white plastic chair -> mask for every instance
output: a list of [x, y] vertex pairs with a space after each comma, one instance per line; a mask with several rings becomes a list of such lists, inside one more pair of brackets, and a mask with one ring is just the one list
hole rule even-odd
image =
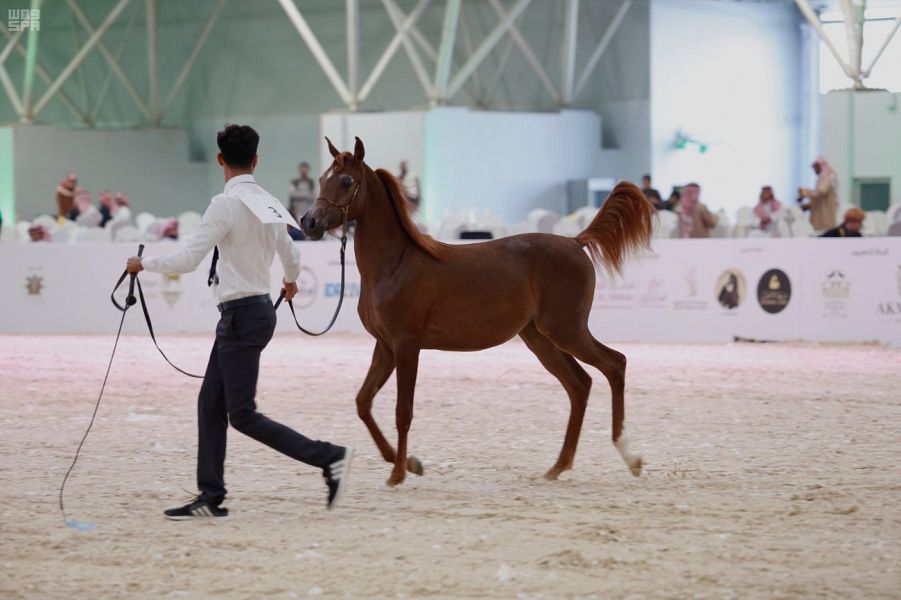
[[887, 217], [890, 224], [901, 221], [901, 203], [894, 203], [889, 206], [886, 212]]
[[41, 215], [34, 219], [32, 223], [34, 225], [39, 225], [53, 231], [60, 228], [58, 224], [57, 219], [48, 215]]
[[559, 214], [543, 209], [537, 208], [529, 212], [527, 219], [531, 226], [532, 231], [542, 233], [552, 233], [555, 225], [560, 219]]
[[787, 238], [798, 238], [809, 237], [813, 235], [814, 231], [809, 221], [803, 213], [799, 217], [794, 210], [785, 210], [778, 213], [777, 225], [778, 237]]
[[78, 227], [64, 227], [51, 232], [51, 241], [55, 243], [69, 243], [74, 241], [79, 229]]
[[665, 210], [663, 211], [658, 211], [654, 234], [654, 238], [670, 238], [677, 227], [678, 221], [678, 216], [671, 211]]
[[17, 237], [20, 241], [25, 242], [30, 242], [31, 240], [30, 236], [28, 232], [29, 228], [31, 227], [32, 223], [27, 221], [18, 221], [15, 226], [17, 233]]
[[10, 225], [3, 225], [0, 231], [0, 243], [16, 243], [19, 237], [18, 232], [16, 226]]
[[887, 215], [884, 211], [867, 211], [863, 227], [864, 231], [864, 235], [871, 236], [883, 236], [887, 233], [890, 223]]
[[570, 217], [560, 219], [553, 227], [553, 233], [559, 235], [569, 237], [573, 237], [579, 234], [584, 228], [580, 226], [579, 222], [575, 219]]
[[736, 215], [736, 222], [732, 229], [731, 237], [738, 238], [748, 237], [755, 229], [759, 232], [759, 220], [753, 212], [753, 208], [749, 207], [742, 207], [737, 210]]
[[146, 233], [151, 226], [157, 221], [157, 218], [153, 215], [147, 212], [143, 212], [138, 214], [135, 218], [135, 224], [138, 230], [142, 233]]
[[119, 242], [137, 242], [144, 241], [145, 237], [138, 228], [130, 225], [126, 225], [116, 229], [114, 241]]
[[187, 211], [178, 215], [179, 236], [188, 236], [193, 234], [200, 225], [202, 221], [202, 215], [193, 211]]
[[571, 215], [577, 222], [581, 229], [585, 229], [595, 217], [599, 211], [596, 207], [585, 206], [577, 210]]
[[730, 230], [731, 232], [732, 227], [725, 209], [720, 209], [717, 213], [717, 223], [711, 232], [710, 237], [717, 238], [723, 238], [728, 237]]
[[106, 228], [81, 228], [76, 234], [74, 240], [75, 242], [84, 243], [96, 243], [111, 242], [111, 231]]

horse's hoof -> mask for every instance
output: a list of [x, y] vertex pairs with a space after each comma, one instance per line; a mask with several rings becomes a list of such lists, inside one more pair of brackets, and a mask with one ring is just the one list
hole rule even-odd
[[408, 456], [406, 467], [408, 471], [416, 475], [421, 476], [424, 474], [424, 468], [420, 460], [414, 456]]
[[551, 481], [556, 481], [561, 473], [560, 469], [552, 468], [544, 474], [544, 479]]
[[391, 475], [385, 483], [386, 486], [393, 488], [403, 483], [404, 479], [403, 475], [399, 476]]
[[642, 472], [643, 462], [641, 456], [635, 457], [629, 462], [627, 464], [633, 476], [640, 477]]

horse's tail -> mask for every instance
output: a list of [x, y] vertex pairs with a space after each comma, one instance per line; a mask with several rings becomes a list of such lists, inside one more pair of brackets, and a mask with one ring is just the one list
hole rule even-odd
[[656, 216], [656, 209], [635, 184], [623, 181], [617, 184], [608, 197], [599, 212], [586, 229], [574, 238], [583, 246], [587, 248], [593, 262], [598, 266], [603, 266], [611, 273], [620, 273], [625, 259], [642, 248], [649, 248]]

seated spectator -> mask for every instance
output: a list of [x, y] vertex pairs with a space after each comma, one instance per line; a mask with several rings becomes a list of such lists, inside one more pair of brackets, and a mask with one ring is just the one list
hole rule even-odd
[[170, 218], [162, 221], [159, 228], [159, 236], [160, 240], [168, 239], [175, 240], [179, 240], [179, 229], [178, 220], [174, 218]]
[[33, 224], [28, 229], [29, 236], [32, 242], [51, 241], [51, 234], [49, 230], [41, 225]]
[[77, 225], [88, 228], [99, 227], [102, 220], [102, 216], [100, 212], [92, 203], [90, 193], [82, 188], [78, 188], [75, 197], [75, 206], [77, 214], [74, 220]]
[[700, 187], [698, 183], [689, 183], [681, 189], [681, 198], [678, 209], [680, 238], [708, 238], [712, 229], [716, 226], [718, 219], [704, 204], [699, 201]]
[[73, 214], [75, 210], [75, 205], [74, 201], [77, 184], [77, 175], [73, 172], [69, 172], [60, 182], [56, 189], [57, 213], [58, 220], [67, 219], [74, 220], [77, 214]]
[[763, 186], [760, 191], [759, 200], [753, 211], [756, 216], [760, 219], [760, 229], [771, 234], [775, 232], [776, 226], [773, 215], [782, 208], [782, 205], [775, 196], [771, 186]]
[[128, 197], [123, 192], [117, 192], [114, 198], [115, 208], [113, 215], [114, 220], [118, 222], [130, 222], [132, 214]]
[[843, 223], [836, 227], [828, 230], [818, 237], [838, 237], [842, 238], [849, 237], [863, 237], [861, 231], [863, 222], [865, 218], [865, 213], [860, 209], [856, 207], [852, 207], [845, 212]]
[[108, 190], [104, 190], [99, 195], [99, 210], [101, 217], [100, 227], [105, 227], [108, 222], [112, 219], [115, 211], [115, 205], [113, 196]]
[[650, 200], [657, 210], [668, 210], [670, 207], [662, 198], [657, 190], [652, 187], [651, 175], [644, 175], [642, 178], [642, 182], [641, 191], [649, 201]]

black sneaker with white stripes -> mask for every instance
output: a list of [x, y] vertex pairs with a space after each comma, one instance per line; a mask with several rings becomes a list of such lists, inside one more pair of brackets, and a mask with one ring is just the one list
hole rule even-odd
[[181, 507], [165, 510], [164, 514], [168, 519], [177, 521], [207, 518], [224, 518], [228, 516], [228, 509], [214, 505], [198, 497], [188, 504]]
[[327, 506], [329, 509], [333, 508], [340, 502], [347, 484], [351, 463], [353, 459], [354, 449], [351, 447], [344, 448], [340, 457], [323, 470], [323, 474], [326, 480], [328, 488], [328, 499]]

